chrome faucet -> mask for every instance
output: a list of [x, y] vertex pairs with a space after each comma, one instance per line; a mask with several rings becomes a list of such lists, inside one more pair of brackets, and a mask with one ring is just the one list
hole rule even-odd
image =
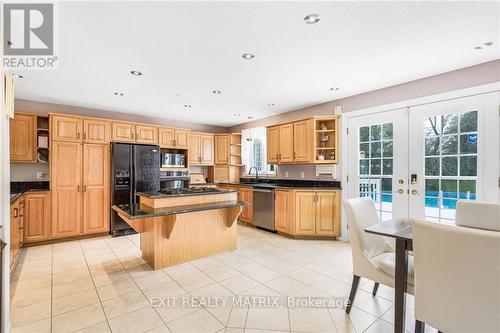
[[249, 173], [247, 174], [251, 175], [252, 168], [253, 169], [255, 169], [256, 180], [257, 182], [259, 181], [259, 177], [258, 170], [256, 167], [252, 167], [249, 169]]

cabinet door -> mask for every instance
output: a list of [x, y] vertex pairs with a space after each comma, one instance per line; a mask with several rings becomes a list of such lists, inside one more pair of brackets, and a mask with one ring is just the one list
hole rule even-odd
[[159, 128], [159, 146], [165, 148], [174, 148], [175, 132], [176, 131], [172, 128]]
[[81, 183], [82, 145], [77, 143], [63, 142], [53, 142], [52, 146], [51, 169], [52, 203], [52, 237], [57, 238], [75, 236], [81, 234], [81, 208], [82, 204]]
[[10, 119], [10, 158], [11, 162], [36, 162], [36, 139], [35, 134], [36, 120], [36, 116], [15, 114], [14, 119]]
[[267, 162], [270, 164], [277, 164], [279, 161], [278, 156], [279, 158], [279, 126], [275, 126], [277, 127], [271, 127], [267, 128]]
[[185, 130], [175, 130], [175, 148], [182, 149], [187, 149], [188, 147], [188, 137], [189, 131]]
[[137, 143], [158, 145], [158, 128], [153, 126], [141, 125], [136, 125], [136, 141]]
[[244, 187], [240, 187], [239, 190], [239, 200], [247, 202], [249, 204], [247, 205], [242, 207], [242, 212], [240, 215], [240, 220], [241, 220], [247, 223], [251, 223], [252, 222], [253, 204], [253, 193], [251, 188]]
[[190, 133], [188, 136], [188, 161], [190, 165], [195, 165], [200, 164], [201, 160], [201, 154], [200, 156], [201, 151], [200, 142], [200, 134]]
[[277, 230], [282, 232], [289, 233], [289, 225], [291, 221], [292, 206], [291, 193], [292, 192], [280, 190], [276, 190], [275, 195], [275, 226]]
[[295, 122], [293, 125], [293, 136], [294, 158], [294, 162], [299, 163], [314, 163], [314, 154], [313, 139], [314, 135], [313, 128], [313, 122], [310, 120], [305, 120], [303, 121]]
[[212, 135], [200, 135], [201, 160], [201, 164], [206, 165], [213, 165], [214, 163], [214, 136]]
[[83, 148], [83, 234], [101, 233], [109, 231], [110, 203], [110, 154], [108, 145], [92, 144], [85, 144]]
[[216, 135], [214, 136], [215, 156], [215, 164], [229, 164], [230, 143], [229, 139], [230, 139], [229, 135]]
[[135, 124], [131, 123], [119, 122], [112, 122], [112, 141], [119, 142], [131, 142], [131, 143], [135, 142]]
[[96, 119], [83, 119], [83, 133], [84, 139], [83, 137], [85, 143], [102, 143], [106, 144], [110, 142], [111, 133], [111, 124], [109, 121]]
[[82, 142], [82, 119], [75, 117], [60, 116], [56, 115], [51, 115], [51, 123], [50, 134], [51, 140], [73, 142]]
[[295, 234], [300, 235], [315, 235], [315, 226], [316, 204], [315, 200], [316, 196], [315, 192], [305, 192], [296, 192], [295, 197]]
[[279, 127], [279, 163], [293, 163], [293, 124], [286, 124]]
[[339, 222], [337, 217], [339, 213], [339, 201], [338, 192], [330, 191], [326, 192], [317, 192], [316, 213], [316, 235], [333, 236], [338, 236], [339, 228], [338, 222]]
[[50, 238], [51, 218], [50, 213], [51, 209], [50, 204], [50, 192], [43, 192], [38, 193], [28, 193], [25, 195], [24, 230], [24, 242], [34, 242], [47, 240]]
[[214, 166], [214, 182], [228, 182], [229, 180], [229, 166]]
[[15, 203], [11, 205], [10, 210], [10, 250], [10, 268], [12, 269], [16, 260], [19, 250], [20, 246], [19, 239], [19, 203], [20, 199], [15, 202]]

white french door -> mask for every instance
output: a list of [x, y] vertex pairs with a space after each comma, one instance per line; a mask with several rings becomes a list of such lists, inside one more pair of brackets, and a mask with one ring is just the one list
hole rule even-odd
[[457, 200], [463, 200], [499, 202], [499, 190], [498, 186], [500, 150], [499, 137], [499, 113], [500, 94], [495, 92], [471, 97], [467, 97], [373, 114], [364, 115], [348, 118], [348, 197], [370, 196], [374, 201], [381, 221], [399, 217], [406, 217], [430, 220], [445, 223], [454, 223]]

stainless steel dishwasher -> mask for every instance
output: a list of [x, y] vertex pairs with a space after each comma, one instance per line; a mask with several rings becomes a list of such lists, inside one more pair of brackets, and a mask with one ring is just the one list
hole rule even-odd
[[252, 222], [255, 226], [269, 230], [275, 231], [274, 201], [274, 189], [270, 188], [265, 188], [253, 187], [253, 213]]

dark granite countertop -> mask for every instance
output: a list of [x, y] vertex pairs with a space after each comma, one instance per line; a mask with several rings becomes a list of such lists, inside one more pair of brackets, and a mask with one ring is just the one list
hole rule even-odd
[[49, 181], [29, 181], [25, 182], [10, 182], [10, 203], [12, 204], [22, 195], [27, 192], [32, 192], [49, 191], [50, 185]]
[[111, 208], [129, 219], [142, 219], [152, 217], [158, 217], [195, 212], [209, 210], [229, 208], [244, 206], [248, 204], [247, 202], [233, 200], [235, 201], [227, 201], [207, 203], [194, 204], [160, 208], [154, 208], [140, 204], [132, 205], [115, 205]]
[[137, 192], [136, 194], [140, 196], [143, 196], [147, 198], [154, 199], [166, 198], [175, 197], [196, 196], [203, 195], [210, 195], [227, 193], [236, 192], [238, 192], [234, 190], [212, 190], [214, 191], [206, 192], [198, 192], [184, 193], [180, 193], [164, 194], [160, 192]]
[[341, 185], [340, 181], [319, 181], [297, 180], [271, 179], [260, 179], [258, 183], [254, 180], [248, 180], [242, 179], [238, 182], [221, 182], [218, 184], [224, 184], [236, 186], [249, 186], [255, 188], [282, 189], [292, 189], [315, 190], [341, 190]]

